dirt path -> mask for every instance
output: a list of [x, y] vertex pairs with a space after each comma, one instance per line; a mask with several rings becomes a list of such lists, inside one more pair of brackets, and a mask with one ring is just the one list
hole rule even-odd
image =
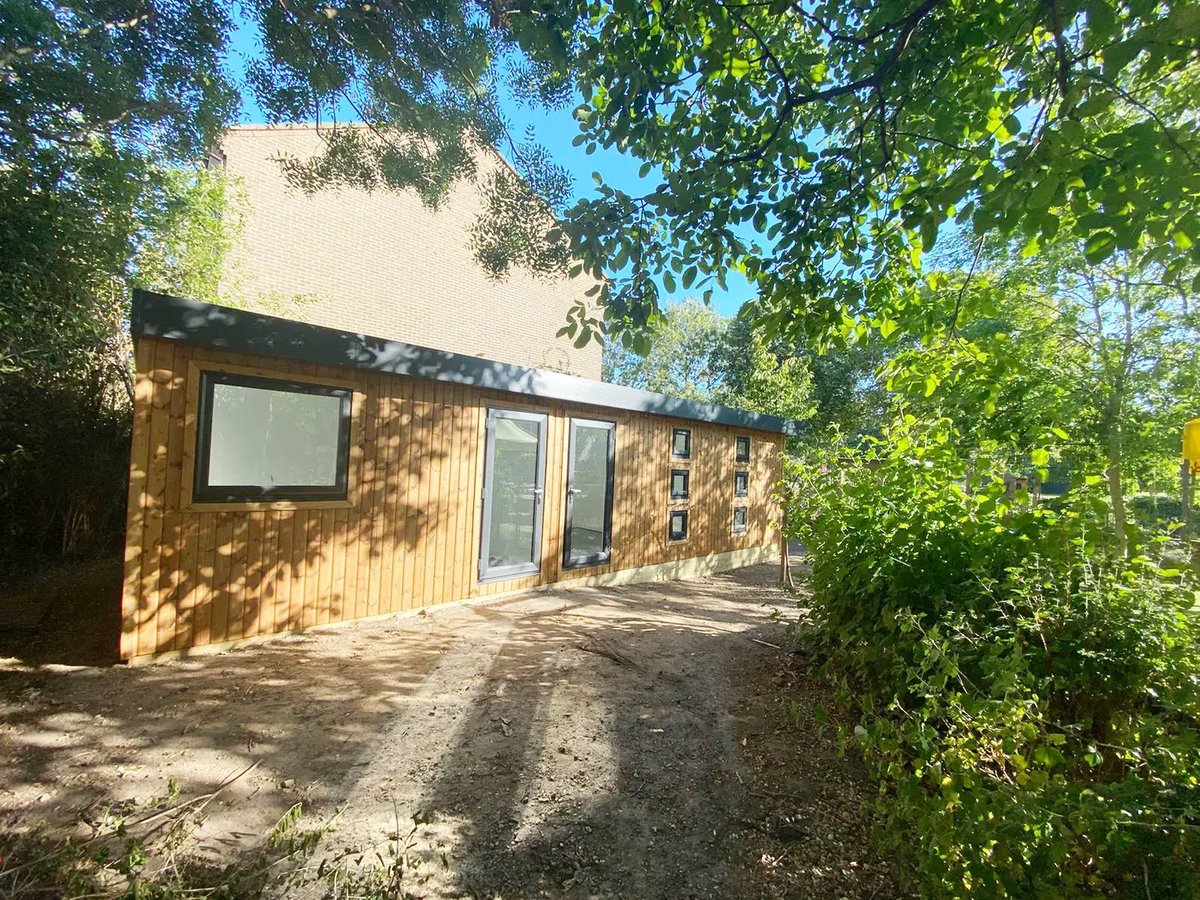
[[[186, 795], [210, 790], [231, 773], [259, 760], [261, 765], [214, 803], [199, 837], [199, 853], [218, 859], [253, 846], [293, 803], [303, 800], [307, 819], [320, 821], [341, 809], [339, 825], [317, 852], [334, 856], [349, 846], [369, 857], [419, 818], [408, 852], [423, 864], [410, 875], [414, 896], [896, 897], [885, 865], [869, 853], [859, 806], [867, 790], [853, 762], [836, 754], [832, 736], [818, 734], [814, 710], [829, 699], [793, 655], [783, 650], [786, 635], [773, 609], [795, 616], [790, 600], [774, 587], [775, 569], [765, 566], [695, 581], [608, 589], [559, 590], [524, 598], [432, 610], [426, 615], [355, 625], [218, 656], [135, 669], [0, 668], [0, 827], [20, 827], [41, 818], [65, 822], [87, 805], [156, 794], [173, 775]], [[795, 700], [792, 723], [782, 712], [782, 696]]]

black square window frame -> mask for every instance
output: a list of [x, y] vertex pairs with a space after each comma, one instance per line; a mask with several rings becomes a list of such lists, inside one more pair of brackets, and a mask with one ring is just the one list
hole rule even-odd
[[[215, 502], [300, 501], [346, 500], [348, 495], [350, 428], [352, 390], [348, 388], [238, 374], [212, 370], [201, 371], [197, 417], [196, 460], [193, 490], [193, 503]], [[277, 485], [267, 488], [257, 485], [210, 485], [209, 478], [212, 433], [211, 429], [215, 386], [224, 384], [290, 393], [302, 393], [341, 398], [337, 443], [337, 467], [334, 485]]]
[[671, 542], [675, 542], [686, 541], [688, 534], [688, 526], [689, 510], [673, 510], [669, 512], [668, 539]]
[[748, 527], [748, 507], [744, 506], [739, 506], [733, 508], [732, 532], [736, 534], [745, 533]]
[[[686, 459], [691, 457], [691, 430], [684, 428], [676, 428], [672, 430], [671, 453], [672, 457], [678, 459]], [[683, 449], [681, 453], [677, 448], [678, 439], [681, 434], [683, 437]]]
[[735, 462], [742, 463], [749, 463], [751, 456], [751, 438], [747, 435], [737, 435], [735, 438]]
[[[672, 469], [670, 480], [670, 499], [675, 500], [681, 500], [688, 499], [690, 491], [690, 470], [686, 469]], [[676, 491], [676, 478], [682, 475], [682, 491]]]
[[749, 474], [747, 470], [735, 470], [734, 475], [734, 497], [748, 497]]

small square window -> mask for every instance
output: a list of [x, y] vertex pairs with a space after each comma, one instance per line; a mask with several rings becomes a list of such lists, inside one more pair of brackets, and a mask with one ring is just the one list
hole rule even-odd
[[691, 431], [688, 429], [677, 428], [673, 430], [672, 445], [672, 456], [678, 458], [690, 458], [691, 438]]
[[686, 540], [688, 532], [688, 510], [675, 510], [670, 512], [669, 523], [669, 540], [674, 542]]
[[741, 462], [750, 462], [750, 436], [738, 435], [735, 439], [735, 462]]
[[748, 471], [744, 470], [737, 470], [734, 474], [734, 493], [736, 497], [743, 497], [748, 496], [748, 490], [749, 480]]
[[734, 507], [733, 514], [732, 533], [744, 533], [747, 531], [748, 519], [748, 507]]
[[670, 492], [670, 497], [672, 500], [687, 499], [689, 495], [689, 490], [690, 472], [686, 469], [674, 469], [671, 471]]

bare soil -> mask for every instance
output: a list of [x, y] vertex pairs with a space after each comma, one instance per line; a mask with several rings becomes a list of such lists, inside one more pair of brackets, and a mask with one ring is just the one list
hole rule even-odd
[[221, 861], [254, 849], [285, 810], [303, 801], [306, 821], [338, 821], [317, 852], [331, 857], [353, 847], [367, 860], [409, 831], [409, 892], [416, 897], [724, 897], [883, 898], [899, 896], [888, 864], [871, 852], [861, 805], [870, 789], [853, 757], [839, 755], [832, 732], [818, 727], [816, 710], [833, 704], [802, 658], [791, 652], [785, 624], [801, 614], [794, 599], [775, 587], [776, 568], [762, 566], [692, 581], [602, 589], [560, 589], [528, 596], [432, 609], [420, 614], [308, 633], [233, 652], [142, 667], [73, 667], [45, 662], [47, 651], [0, 661], [0, 830], [21, 830], [41, 821], [68, 826], [85, 808], [161, 794], [169, 777], [177, 778], [185, 796], [206, 793], [253, 762], [260, 765], [212, 802], [192, 852], [202, 860]]

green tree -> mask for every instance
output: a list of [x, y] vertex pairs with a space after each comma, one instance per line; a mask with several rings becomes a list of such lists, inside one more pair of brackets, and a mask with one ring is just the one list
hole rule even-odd
[[917, 0], [860, 3], [718, 0], [685, 3], [579, 0], [574, 42], [575, 79], [585, 100], [576, 112], [584, 146], [615, 147], [644, 160], [651, 190], [635, 196], [605, 183], [569, 217], [580, 248], [592, 264], [616, 274], [605, 295], [613, 328], [636, 328], [658, 308], [657, 276], [700, 289], [723, 287], [729, 271], [744, 272], [758, 289], [755, 320], [769, 334], [844, 339], [849, 333], [890, 333], [904, 308], [919, 300], [919, 261], [950, 222], [1035, 246], [1067, 230], [1092, 265], [1121, 252], [1140, 269], [1156, 264], [1173, 280], [1200, 257], [1200, 141], [1194, 125], [1198, 88], [1200, 6], [1193, 0], [1129, 3], [1118, 0], [1040, 0], [1036, 2]]
[[1118, 546], [1127, 551], [1127, 489], [1131, 483], [1147, 483], [1176, 461], [1180, 426], [1200, 404], [1200, 362], [1194, 349], [1200, 342], [1200, 318], [1162, 266], [1145, 269], [1123, 251], [1098, 264], [1087, 263], [1085, 246], [1066, 238], [1055, 240], [1036, 255], [1025, 256], [1006, 246], [986, 258], [984, 271], [940, 273], [932, 277], [922, 308], [906, 324], [922, 335], [922, 346], [899, 353], [887, 368], [891, 385], [908, 395], [912, 410], [951, 418], [961, 441], [978, 451], [1008, 450], [1013, 466], [1031, 460], [1044, 469], [1051, 449], [1079, 473], [1105, 472]]
[[618, 345], [609, 345], [604, 357], [604, 377], [608, 381], [694, 400], [717, 403], [788, 418], [805, 419], [812, 415], [811, 379], [804, 360], [773, 347], [741, 318], [728, 319], [694, 298], [668, 307], [652, 328], [648, 351], [642, 354]]
[[603, 359], [603, 377], [607, 381], [687, 399], [712, 401], [720, 381], [720, 373], [715, 365], [729, 323], [713, 309], [693, 298], [667, 307], [663, 314], [657, 318], [652, 328], [648, 351], [644, 354], [616, 345], [607, 347]]
[[[284, 160], [285, 171], [297, 186], [313, 190], [332, 184], [415, 191], [427, 204], [439, 204], [456, 179], [476, 179], [488, 212], [476, 229], [477, 256], [496, 273], [516, 263], [546, 270], [564, 266], [566, 245], [546, 211], [564, 202], [567, 181], [561, 169], [525, 138], [512, 135], [497, 100], [503, 83], [531, 103], [564, 100], [566, 81], [547, 61], [534, 61], [519, 50], [520, 22], [500, 4], [439, 0], [414, 5], [253, 1], [231, 5], [218, 2], [1, 0], [0, 17], [0, 225], [13, 252], [0, 258], [0, 324], [5, 325], [1, 358], [10, 366], [60, 340], [70, 346], [92, 339], [67, 327], [104, 319], [110, 284], [156, 268], [155, 255], [185, 252], [186, 242], [166, 249], [155, 224], [175, 232], [208, 227], [200, 220], [185, 224], [170, 212], [216, 137], [237, 118], [242, 94], [251, 96], [271, 122], [323, 122], [324, 150], [317, 158]], [[482, 147], [501, 145], [524, 179], [504, 168], [485, 177], [479, 166]], [[235, 28], [258, 47], [246, 65], [230, 58]], [[538, 45], [544, 57], [552, 57], [557, 38], [542, 28]], [[348, 108], [364, 126], [337, 127]], [[184, 207], [203, 205], [193, 196]]]
[[716, 402], [793, 419], [809, 420], [813, 414], [812, 394], [813, 390], [812, 377], [805, 359], [791, 353], [787, 346], [773, 345], [744, 318], [736, 317], [730, 320], [714, 358], [714, 367], [721, 375], [713, 397]]

